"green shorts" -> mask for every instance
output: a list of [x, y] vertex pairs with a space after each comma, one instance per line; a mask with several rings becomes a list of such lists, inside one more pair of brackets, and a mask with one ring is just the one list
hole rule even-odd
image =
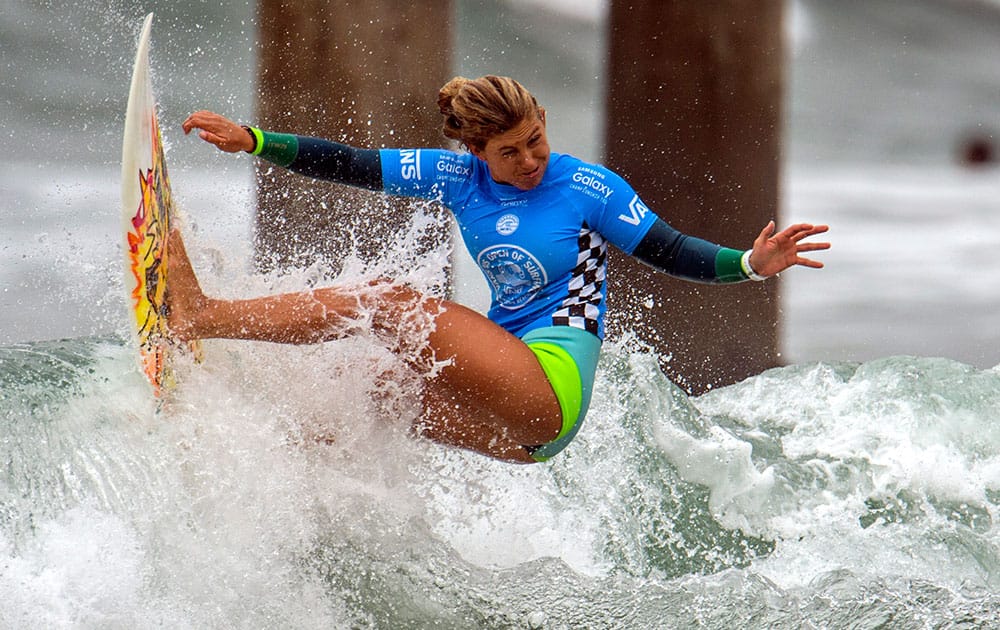
[[525, 446], [532, 458], [539, 462], [547, 460], [557, 454], [569, 444], [578, 432], [589, 407], [601, 345], [598, 337], [584, 330], [568, 326], [554, 326], [531, 330], [521, 338], [536, 356], [555, 393], [561, 408], [563, 421], [561, 431], [554, 440], [543, 445]]

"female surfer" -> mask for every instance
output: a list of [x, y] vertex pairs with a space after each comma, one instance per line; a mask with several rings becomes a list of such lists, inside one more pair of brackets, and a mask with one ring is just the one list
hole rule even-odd
[[487, 316], [450, 301], [429, 296], [388, 280], [360, 286], [339, 286], [238, 301], [209, 298], [202, 293], [178, 233], [171, 234], [170, 329], [179, 339], [232, 338], [288, 343], [314, 343], [356, 334], [361, 321], [423, 376], [423, 414], [415, 430], [432, 440], [514, 462], [544, 461], [562, 450], [577, 434], [588, 407], [604, 330], [606, 250], [608, 242], [664, 273], [700, 282], [729, 283], [767, 278], [795, 264], [819, 269], [822, 264], [801, 254], [829, 248], [829, 243], [802, 241], [829, 228], [800, 223], [777, 232], [772, 221], [757, 236], [750, 251], [731, 250], [678, 232], [650, 211], [627, 182], [605, 167], [551, 151], [546, 137], [546, 112], [523, 86], [511, 78], [488, 75], [477, 79], [453, 78], [438, 92], [445, 136], [461, 143], [469, 152], [429, 149], [361, 149], [330, 141], [245, 127], [210, 111], [193, 112], [182, 124], [186, 134], [198, 128], [200, 138], [227, 152], [245, 151], [297, 173], [397, 195], [434, 199], [448, 207], [457, 221], [467, 247], [492, 288], [492, 301]]

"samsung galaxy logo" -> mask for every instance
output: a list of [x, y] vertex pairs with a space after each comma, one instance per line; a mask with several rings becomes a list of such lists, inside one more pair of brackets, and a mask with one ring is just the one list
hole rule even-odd
[[438, 161], [436, 167], [437, 171], [455, 175], [466, 176], [470, 176], [471, 170], [469, 167], [457, 162], [451, 160], [443, 159]]
[[404, 180], [421, 179], [419, 156], [420, 149], [400, 149], [401, 176]]
[[519, 226], [519, 216], [512, 214], [505, 214], [498, 219], [496, 225], [496, 230], [499, 235], [507, 236], [515, 232]]
[[597, 177], [578, 171], [572, 176], [572, 180], [596, 192], [606, 198], [611, 196], [613, 192], [612, 188], [606, 184], [600, 181]]

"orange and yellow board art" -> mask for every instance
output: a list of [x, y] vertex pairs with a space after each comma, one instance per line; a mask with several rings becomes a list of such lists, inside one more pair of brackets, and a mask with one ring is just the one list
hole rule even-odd
[[167, 375], [166, 354], [170, 341], [166, 321], [166, 301], [167, 238], [172, 205], [159, 125], [154, 111], [151, 118], [152, 167], [135, 173], [141, 193], [138, 207], [131, 221], [131, 229], [126, 233], [129, 270], [134, 284], [130, 294], [135, 330], [139, 348], [141, 365], [157, 396], [161, 396]]

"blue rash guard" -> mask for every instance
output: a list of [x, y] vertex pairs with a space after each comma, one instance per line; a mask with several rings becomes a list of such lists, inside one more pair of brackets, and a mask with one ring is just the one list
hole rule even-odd
[[380, 150], [383, 186], [388, 193], [438, 200], [451, 209], [460, 227], [466, 247], [489, 283], [492, 295], [488, 317], [519, 338], [536, 328], [567, 325], [586, 330], [601, 339], [604, 335], [606, 251], [608, 241], [630, 255], [656, 219], [624, 180], [604, 167], [588, 164], [574, 157], [552, 153], [541, 184], [527, 191], [493, 181], [484, 162], [472, 155], [440, 150]]
[[701, 282], [739, 282], [749, 278], [741, 252], [680, 233], [652, 213], [629, 184], [611, 170], [564, 154], [551, 153], [544, 176], [539, 186], [527, 191], [493, 181], [485, 163], [471, 154], [437, 149], [359, 149], [330, 141], [248, 128], [257, 145], [252, 153], [301, 174], [399, 195], [438, 201], [450, 209], [460, 227], [465, 245], [489, 283], [492, 295], [488, 318], [524, 341], [538, 357], [563, 410], [563, 427], [558, 437], [546, 445], [525, 445], [526, 451], [541, 462], [561, 451], [573, 439], [587, 412], [604, 326], [606, 303], [606, 263], [608, 242], [664, 273]]

